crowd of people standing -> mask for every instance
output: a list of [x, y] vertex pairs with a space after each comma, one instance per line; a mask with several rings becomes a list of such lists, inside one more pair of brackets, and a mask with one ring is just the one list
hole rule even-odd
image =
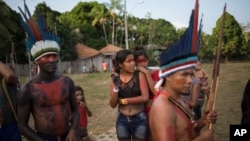
[[[198, 60], [198, 50], [187, 44], [179, 46], [173, 46], [163, 51], [159, 58], [159, 69], [154, 70], [148, 69], [149, 58], [143, 46], [135, 46], [133, 51], [125, 49], [117, 52], [112, 61], [112, 69], [109, 87], [109, 104], [111, 108], [117, 108], [117, 115], [115, 123], [117, 138], [120, 141], [211, 141], [215, 138], [212, 129], [206, 129], [207, 125], [216, 123], [218, 113], [214, 110], [204, 111], [202, 108], [206, 97], [209, 93], [208, 74], [201, 68], [201, 64]], [[19, 89], [18, 79], [13, 70], [5, 64], [0, 61], [0, 137], [0, 141], [21, 141], [23, 136], [29, 140], [34, 141], [91, 141], [88, 132], [88, 117], [92, 117], [92, 112], [89, 107], [85, 98], [85, 93], [83, 88], [79, 86], [68, 76], [57, 73], [57, 65], [59, 61], [59, 55], [60, 47], [58, 41], [53, 36], [43, 37], [34, 34], [34, 32], [28, 32], [29, 49], [36, 65], [38, 72]], [[249, 80], [246, 86], [242, 103], [242, 124], [248, 124], [249, 120], [248, 107]], [[106, 72], [109, 64], [104, 61], [102, 63], [103, 72]], [[34, 129], [29, 123], [30, 116], [33, 116], [34, 122]], [[26, 31], [30, 25], [24, 22]], [[82, 69], [86, 72], [85, 64]], [[96, 70], [95, 66], [92, 66], [92, 70]], [[35, 26], [29, 30], [34, 30]], [[39, 21], [39, 14], [37, 18]]]

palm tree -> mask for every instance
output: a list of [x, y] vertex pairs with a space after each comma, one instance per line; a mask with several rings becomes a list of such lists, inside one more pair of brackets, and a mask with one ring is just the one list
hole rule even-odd
[[93, 17], [95, 17], [93, 21], [92, 22], [92, 26], [94, 26], [99, 22], [102, 26], [104, 32], [106, 44], [107, 45], [108, 43], [106, 31], [105, 25], [106, 21], [105, 15], [106, 11], [105, 10], [105, 6], [103, 5], [99, 5], [97, 6], [96, 6], [91, 9], [91, 13], [93, 14]]
[[123, 6], [121, 4], [122, 0], [110, 0], [110, 4], [109, 8], [110, 14], [112, 17], [112, 43], [114, 46], [114, 41], [115, 27], [115, 19], [117, 15], [116, 10], [118, 10], [118, 14], [119, 16], [122, 12], [122, 10]]
[[106, 18], [102, 17], [99, 21], [100, 24], [102, 24], [102, 26], [104, 33], [105, 37], [106, 45], [108, 44], [107, 35], [105, 26], [106, 20]]

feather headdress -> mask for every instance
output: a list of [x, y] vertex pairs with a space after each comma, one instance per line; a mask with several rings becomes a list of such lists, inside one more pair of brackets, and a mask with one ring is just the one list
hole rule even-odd
[[31, 53], [32, 57], [33, 57], [34, 61], [36, 61], [44, 55], [53, 53], [57, 55], [60, 49], [59, 44], [59, 37], [52, 33], [48, 32], [45, 20], [39, 13], [37, 9], [36, 14], [36, 21], [32, 18], [29, 10], [26, 4], [25, 3], [24, 9], [25, 7], [25, 11], [27, 11], [28, 17], [25, 13], [20, 7], [18, 7], [20, 11], [23, 18], [21, 18], [21, 24], [24, 29], [27, 33], [28, 37], [26, 41], [26, 46]]
[[200, 21], [200, 27], [198, 32], [198, 9], [199, 7], [198, 0], [196, 0], [195, 9], [193, 10], [192, 11], [188, 27], [180, 39], [161, 53], [160, 58], [160, 66], [159, 77], [162, 79], [156, 84], [155, 88], [158, 89], [161, 85], [163, 81], [164, 78], [173, 73], [180, 70], [188, 68], [195, 67], [198, 59], [197, 54], [198, 54], [200, 37], [202, 24]]

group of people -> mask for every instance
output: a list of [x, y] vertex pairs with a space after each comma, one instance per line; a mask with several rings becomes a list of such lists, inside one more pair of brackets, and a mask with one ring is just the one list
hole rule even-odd
[[[193, 95], [191, 91], [192, 82], [195, 74], [195, 68], [197, 61], [191, 66], [183, 67], [172, 70], [173, 66], [167, 69], [167, 74], [163, 71], [166, 69], [165, 64], [160, 66], [160, 70], [148, 70], [148, 57], [143, 47], [137, 46], [134, 51], [124, 50], [118, 51], [113, 61], [114, 71], [111, 76], [110, 91], [110, 98], [109, 102], [111, 107], [114, 108], [118, 106], [118, 113], [116, 123], [116, 130], [118, 141], [148, 141], [155, 140], [159, 141], [174, 140], [189, 141], [194, 139], [203, 141], [207, 140], [209, 141], [213, 139], [213, 130], [202, 130], [206, 123], [216, 123], [217, 114], [216, 111], [208, 111], [201, 117], [195, 118], [192, 109], [193, 109], [188, 100], [183, 97], [186, 95], [190, 95], [190, 97], [195, 97], [196, 101], [193, 105], [194, 108], [197, 105], [199, 97]], [[199, 77], [198, 81], [199, 81], [200, 89], [207, 87], [206, 82], [202, 83]], [[200, 68], [196, 67], [196, 71], [200, 73]], [[204, 75], [203, 77], [208, 77]]]
[[[152, 70], [148, 69], [148, 63], [149, 59], [143, 47], [138, 45], [133, 52], [128, 50], [122, 50], [118, 52], [113, 60], [113, 72], [111, 76], [110, 89], [110, 96], [109, 103], [112, 108], [118, 107], [118, 111], [116, 123], [116, 130], [118, 141], [210, 141], [214, 139], [213, 130], [208, 130], [204, 128], [207, 124], [214, 124], [217, 118], [217, 114], [215, 110], [201, 112], [201, 108], [204, 101], [204, 96], [199, 93], [208, 93], [207, 75], [199, 68], [199, 64], [197, 56], [197, 50], [185, 45], [184, 49], [176, 47], [165, 50], [160, 57], [160, 70]], [[18, 79], [13, 70], [0, 61], [0, 77], [1, 81], [0, 94], [0, 141], [18, 141], [22, 140], [21, 135], [32, 141], [89, 141], [87, 126], [88, 121], [87, 116], [91, 117], [92, 113], [88, 107], [84, 95], [84, 91], [82, 87], [75, 85], [73, 80], [69, 77], [56, 73], [60, 47], [56, 36], [42, 36], [47, 35], [36, 26], [30, 27], [28, 23], [31, 20], [26, 17], [22, 24], [27, 31], [28, 35], [27, 44], [38, 70], [37, 74], [22, 86], [17, 94]], [[241, 122], [246, 122], [248, 108], [244, 108], [244, 116]], [[34, 130], [29, 124], [29, 119], [32, 114], [34, 121]], [[107, 64], [103, 62], [103, 71], [107, 71]], [[38, 14], [36, 20], [42, 20]], [[39, 31], [41, 35], [33, 35]], [[246, 101], [243, 101], [242, 106], [244, 107]], [[249, 91], [249, 84], [245, 91]], [[35, 32], [30, 32], [36, 28]]]

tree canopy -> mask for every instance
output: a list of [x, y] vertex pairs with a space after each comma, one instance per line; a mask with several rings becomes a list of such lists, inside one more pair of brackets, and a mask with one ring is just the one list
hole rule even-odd
[[[226, 12], [224, 28], [221, 51], [222, 57], [224, 57], [227, 62], [229, 56], [230, 57], [237, 57], [248, 54], [247, 53], [247, 50], [246, 41], [244, 37], [244, 35], [241, 28], [239, 24], [232, 15], [227, 12]], [[214, 54], [215, 52], [215, 50], [218, 44], [221, 28], [222, 16], [217, 20], [216, 25], [216, 26], [213, 30], [211, 42], [211, 47]]]
[[[125, 48], [125, 26], [123, 6], [118, 1], [110, 0], [110, 4], [94, 2], [80, 2], [71, 10], [67, 12], [61, 13], [47, 6], [45, 2], [38, 4], [35, 9], [39, 11], [41, 15], [45, 17], [47, 22], [48, 30], [57, 34], [60, 38], [60, 47], [61, 45], [60, 57], [62, 61], [71, 61], [76, 59], [75, 44], [77, 43], [81, 43], [98, 50], [107, 45], [108, 44], [113, 44]], [[174, 42], [183, 34], [186, 28], [176, 29], [170, 22], [163, 19], [152, 19], [150, 13], [146, 13], [145, 18], [138, 18], [128, 14], [127, 20], [128, 26], [128, 35], [129, 49], [132, 49], [136, 45], [165, 47]], [[21, 16], [10, 8], [1, 0], [0, 1], [0, 21], [0, 42], [1, 40], [0, 48], [4, 53], [0, 53], [0, 59], [3, 61], [9, 61], [9, 54], [13, 51], [12, 47], [14, 43], [17, 62], [20, 63], [27, 63], [27, 51], [25, 45], [25, 33], [20, 24], [20, 20]], [[238, 58], [247, 56], [250, 52], [250, 23], [246, 25], [239, 24], [231, 14], [226, 13], [226, 19], [223, 39], [222, 56], [225, 58]], [[200, 48], [199, 57], [205, 59], [211, 59], [214, 55], [218, 42], [220, 30], [221, 16], [217, 21], [212, 33], [212, 36], [203, 32]], [[150, 52], [150, 54], [158, 54]]]

